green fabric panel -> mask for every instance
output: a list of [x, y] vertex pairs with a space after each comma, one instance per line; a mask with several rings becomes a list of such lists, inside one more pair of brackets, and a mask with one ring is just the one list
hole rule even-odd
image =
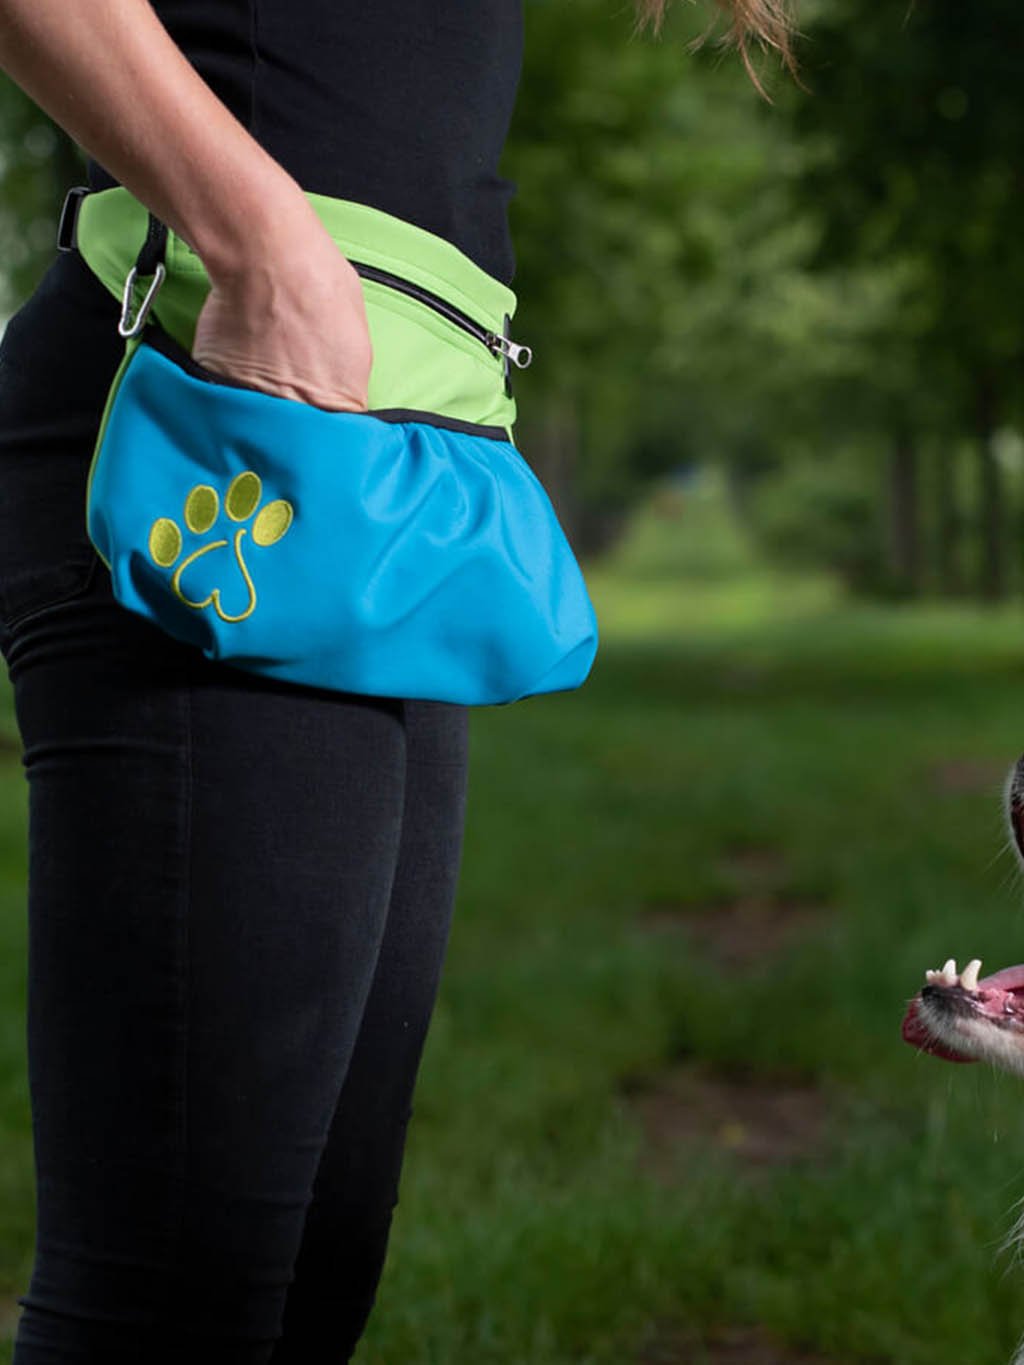
[[[516, 401], [504, 394], [503, 358], [426, 306], [375, 281], [362, 279], [374, 360], [368, 391], [369, 408], [415, 408], [466, 421], [504, 427], [511, 441], [516, 414]], [[495, 332], [502, 333], [504, 313], [515, 316], [516, 293], [483, 270], [446, 239], [368, 205], [307, 192], [307, 198], [344, 255], [389, 270], [435, 292]], [[148, 211], [123, 185], [87, 194], [78, 209], [77, 232], [78, 249], [94, 273], [120, 302], [126, 279], [147, 233]], [[168, 229], [165, 278], [151, 307], [170, 335], [191, 351], [196, 319], [211, 285], [201, 260], [183, 239]], [[133, 315], [151, 280], [138, 282]]]
[[[88, 526], [92, 481], [97, 455], [101, 446], [116, 394], [131, 358], [141, 340], [140, 336], [126, 339], [125, 351], [108, 391], [88, 471], [86, 495], [86, 523]], [[102, 553], [94, 546], [98, 555], [109, 570], [112, 566]]]

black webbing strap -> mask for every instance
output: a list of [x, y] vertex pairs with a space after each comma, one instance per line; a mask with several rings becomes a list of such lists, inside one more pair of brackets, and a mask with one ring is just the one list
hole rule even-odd
[[[118, 328], [120, 334], [126, 338], [139, 334], [154, 297], [166, 273], [164, 262], [168, 233], [166, 225], [147, 209], [147, 232], [134, 264], [127, 277], [122, 303], [122, 313]], [[77, 224], [81, 203], [92, 190], [91, 186], [74, 186], [66, 193], [58, 226], [57, 239], [58, 251], [79, 250], [77, 238]], [[130, 314], [138, 278], [155, 277], [146, 291], [145, 297], [134, 322], [130, 324]]]
[[[168, 234], [166, 225], [149, 210], [146, 237], [139, 251], [135, 264], [135, 270], [140, 277], [154, 275], [157, 264], [164, 261]], [[68, 190], [62, 207], [57, 234], [57, 246], [60, 251], [77, 250], [77, 220], [81, 204], [85, 196], [95, 191], [89, 186], [74, 186]]]
[[135, 263], [135, 269], [139, 275], [148, 276], [155, 274], [157, 264], [164, 261], [168, 232], [166, 225], [149, 210], [147, 233]]

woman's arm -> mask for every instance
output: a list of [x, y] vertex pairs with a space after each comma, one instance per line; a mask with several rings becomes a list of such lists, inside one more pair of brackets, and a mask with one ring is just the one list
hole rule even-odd
[[360, 277], [331, 238], [300, 186], [254, 139], [191, 66], [146, 0], [0, 0], [0, 67], [79, 144], [198, 253], [212, 285], [197, 319], [192, 354], [210, 368], [271, 392], [339, 410], [365, 411], [372, 353]]
[[231, 276], [252, 256], [262, 256], [313, 212], [296, 182], [254, 139], [193, 68], [145, 0], [0, 0], [0, 67], [81, 146], [198, 253], [212, 280]]

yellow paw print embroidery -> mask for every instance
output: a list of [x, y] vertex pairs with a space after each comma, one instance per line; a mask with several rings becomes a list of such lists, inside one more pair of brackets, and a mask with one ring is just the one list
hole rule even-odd
[[[248, 530], [254, 543], [260, 546], [273, 545], [285, 535], [293, 519], [293, 506], [285, 499], [275, 499], [261, 508], [250, 529], [240, 525], [233, 534], [233, 552], [248, 589], [249, 602], [245, 610], [236, 615], [226, 614], [222, 608], [220, 588], [214, 588], [202, 601], [194, 601], [185, 596], [180, 585], [181, 576], [191, 563], [211, 551], [229, 546], [228, 539], [212, 540], [188, 555], [177, 567], [170, 582], [175, 595], [190, 608], [202, 609], [211, 604], [222, 620], [230, 622], [245, 619], [255, 608], [257, 599], [254, 585], [242, 552], [242, 541]], [[261, 479], [254, 471], [246, 470], [235, 476], [224, 495], [224, 508], [231, 521], [242, 522], [250, 518], [258, 505], [262, 491]], [[184, 504], [184, 522], [190, 531], [202, 535], [211, 529], [219, 515], [219, 500], [217, 492], [211, 485], [197, 484], [189, 491]], [[178, 559], [183, 547], [182, 533], [175, 520], [161, 516], [151, 526], [148, 541], [149, 552], [156, 565], [168, 569]]]

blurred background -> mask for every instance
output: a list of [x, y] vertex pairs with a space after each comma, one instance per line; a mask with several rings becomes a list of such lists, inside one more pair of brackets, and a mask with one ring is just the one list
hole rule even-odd
[[[801, 86], [755, 57], [771, 101], [759, 98], [734, 52], [687, 49], [710, 9], [677, 4], [659, 37], [631, 34], [632, 6], [607, 0], [526, 0], [526, 64], [504, 171], [519, 187], [511, 211], [518, 259], [516, 337], [535, 348], [532, 368], [514, 374], [518, 444], [544, 482], [583, 567], [602, 629], [599, 656], [583, 689], [473, 712], [469, 816], [450, 956], [421, 1074], [389, 1259], [359, 1365], [957, 1365], [1006, 1362], [1024, 1327], [1024, 1266], [1007, 1239], [1024, 1197], [1024, 1091], [1018, 1079], [917, 1054], [900, 1040], [899, 1022], [927, 967], [982, 957], [984, 974], [1024, 959], [1024, 891], [1001, 815], [1003, 775], [1024, 747], [1024, 415], [1023, 12], [1005, 1], [799, 0]], [[24, 1048], [26, 793], [7, 681], [0, 683], [0, 1321], [9, 1341], [31, 1265], [34, 1182]], [[53, 258], [56, 215], [68, 185], [85, 182], [83, 154], [9, 81], [0, 79], [0, 316], [10, 316]]]

